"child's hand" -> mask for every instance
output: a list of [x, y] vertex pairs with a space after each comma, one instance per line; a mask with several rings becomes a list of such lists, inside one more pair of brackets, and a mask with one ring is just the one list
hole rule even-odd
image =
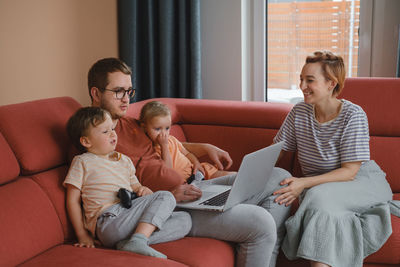
[[199, 171], [204, 175], [205, 173], [205, 171], [203, 167], [200, 162], [196, 161], [198, 162], [193, 163], [193, 174], [196, 174], [198, 170]]
[[169, 137], [168, 133], [162, 132], [157, 136], [157, 141], [162, 148], [167, 148], [168, 146], [168, 137]]
[[136, 191], [137, 196], [141, 197], [142, 196], [148, 195], [153, 193], [148, 187], [144, 186], [140, 186], [137, 191], [137, 193]]
[[74, 246], [77, 247], [82, 247], [93, 248], [95, 247], [94, 243], [95, 243], [93, 238], [87, 233], [78, 238], [78, 243], [75, 243]]

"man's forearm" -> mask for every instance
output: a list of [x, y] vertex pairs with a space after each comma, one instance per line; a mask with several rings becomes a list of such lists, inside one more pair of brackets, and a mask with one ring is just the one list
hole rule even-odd
[[182, 144], [186, 149], [197, 157], [201, 157], [205, 155], [207, 155], [207, 148], [209, 145], [210, 144], [200, 143], [195, 143], [183, 142]]

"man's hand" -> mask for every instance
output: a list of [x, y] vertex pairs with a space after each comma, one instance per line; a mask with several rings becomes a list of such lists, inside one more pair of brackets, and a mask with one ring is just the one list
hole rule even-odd
[[205, 149], [209, 157], [214, 163], [219, 170], [229, 169], [231, 166], [233, 162], [228, 152], [225, 151], [213, 145], [209, 144], [208, 144]]
[[175, 196], [176, 202], [188, 202], [196, 200], [200, 198], [202, 194], [201, 190], [198, 188], [192, 185], [187, 184], [183, 184], [178, 186], [170, 192]]

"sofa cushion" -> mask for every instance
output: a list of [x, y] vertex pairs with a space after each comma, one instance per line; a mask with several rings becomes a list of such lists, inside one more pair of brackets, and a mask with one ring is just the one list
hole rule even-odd
[[[171, 109], [173, 126], [170, 133], [181, 141], [210, 143], [219, 147], [229, 152], [233, 160], [233, 165], [231, 170], [237, 170], [244, 155], [248, 153], [267, 146], [271, 144], [272, 140], [283, 121], [293, 105], [289, 104], [275, 103], [253, 102], [246, 102], [218, 100], [181, 99], [171, 98], [156, 98], [135, 103], [131, 105], [127, 115], [138, 118], [140, 110], [145, 103], [155, 100], [160, 101], [167, 105]], [[289, 170], [292, 168], [293, 155], [286, 157], [279, 166]], [[243, 140], [251, 140], [257, 142], [243, 142]], [[202, 161], [208, 158], [201, 158]]]
[[[277, 129], [267, 129], [244, 127], [234, 127], [210, 125], [199, 125], [183, 124], [182, 127], [188, 141], [202, 143], [210, 143], [217, 146], [222, 149], [229, 152], [233, 162], [233, 164], [230, 170], [238, 170], [241, 162], [244, 155], [272, 144], [273, 138], [276, 135]], [[250, 142], [242, 140], [253, 140]]]
[[375, 160], [377, 163], [386, 174], [386, 178], [390, 185], [393, 192], [396, 193], [400, 192], [400, 170], [399, 166], [400, 152], [400, 137], [382, 137], [372, 136], [370, 140], [371, 159]]
[[[175, 101], [176, 108], [179, 113], [179, 123], [185, 124], [206, 125], [236, 126], [241, 127], [275, 129], [279, 129], [288, 112], [289, 112], [293, 105], [278, 103], [270, 103], [267, 105], [263, 102], [247, 102], [220, 100], [207, 100], [185, 99], [176, 99]], [[172, 99], [163, 99], [168, 104]]]
[[235, 252], [233, 246], [226, 242], [210, 238], [188, 237], [176, 241], [152, 245], [152, 247], [168, 256], [168, 258], [186, 264], [187, 266], [198, 267], [202, 266], [207, 267], [234, 267]]
[[172, 117], [172, 123], [175, 124], [213, 125], [234, 126], [258, 128], [262, 128], [279, 129], [283, 121], [293, 105], [282, 103], [270, 103], [267, 105], [263, 102], [247, 102], [220, 100], [190, 99], [164, 98], [156, 98], [131, 104], [127, 115], [138, 118], [142, 106], [146, 103], [153, 100], [161, 101], [171, 109]]
[[72, 245], [60, 245], [49, 250], [29, 260], [20, 266], [23, 267], [38, 267], [47, 266], [68, 267], [72, 266], [77, 267], [85, 267], [89, 266], [104, 267], [110, 267], [108, 266], [119, 267], [137, 266], [146, 267], [183, 267], [187, 265], [171, 260], [160, 259], [158, 258], [140, 255], [133, 253], [108, 249], [92, 248], [79, 248]]
[[14, 266], [54, 246], [63, 242], [63, 234], [60, 222], [52, 204], [47, 196], [42, 190], [39, 185], [29, 178], [21, 178], [0, 187], [0, 235], [1, 239], [0, 246], [0, 266]]
[[26, 175], [49, 169], [64, 164], [67, 158], [67, 149], [70, 144], [65, 129], [66, 123], [69, 118], [81, 105], [70, 97], [60, 97], [3, 106], [0, 107], [0, 130], [14, 152], [21, 167], [21, 173]]
[[19, 166], [14, 154], [1, 133], [0, 134], [0, 160], [1, 164], [0, 181], [0, 185], [11, 181], [17, 177], [20, 171]]
[[25, 267], [32, 266], [56, 266], [60, 267], [65, 266], [126, 266], [128, 261], [134, 266], [147, 266], [151, 267], [164, 266], [180, 266], [203, 267], [234, 267], [234, 249], [229, 243], [209, 238], [201, 238], [187, 237], [176, 241], [152, 245], [152, 247], [168, 256], [168, 260], [159, 259], [128, 252], [124, 252], [111, 249], [98, 248], [94, 249], [78, 248], [71, 245], [59, 245], [33, 258], [21, 265]]
[[64, 236], [65, 241], [69, 241], [76, 240], [74, 230], [70, 221], [67, 215], [66, 204], [66, 197], [65, 193], [66, 191], [62, 184], [66, 176], [68, 169], [68, 165], [63, 165], [63, 166], [47, 171], [32, 175], [32, 179], [39, 184], [43, 191], [47, 194], [55, 209], [62, 226], [63, 230]]
[[[367, 114], [369, 123], [370, 135], [377, 136], [400, 136], [400, 121], [398, 118], [398, 114], [400, 114], [400, 106], [398, 102], [400, 98], [400, 79], [386, 78], [346, 78], [345, 85], [341, 97], [361, 106]], [[369, 93], [365, 93], [367, 89]]]
[[400, 266], [400, 252], [399, 254], [400, 248], [400, 218], [392, 215], [391, 217], [393, 233], [392, 234], [384, 245], [376, 252], [365, 259], [364, 262], [371, 263], [379, 263], [392, 264], [396, 264], [396, 266]]

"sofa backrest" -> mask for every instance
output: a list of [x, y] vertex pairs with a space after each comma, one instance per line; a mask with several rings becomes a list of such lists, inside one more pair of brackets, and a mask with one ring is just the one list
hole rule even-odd
[[4, 137], [0, 131], [0, 164], [1, 168], [0, 177], [0, 185], [7, 183], [17, 178], [19, 174], [20, 170], [17, 160], [13, 152]]
[[63, 242], [64, 238], [61, 226], [59, 219], [49, 198], [37, 183], [30, 177], [23, 177], [19, 176], [20, 168], [16, 158], [12, 150], [0, 132], [0, 160], [1, 164], [0, 181], [0, 234], [1, 238], [0, 249], [0, 266], [14, 266], [48, 249], [56, 244]]
[[387, 175], [388, 180], [394, 193], [400, 192], [400, 170], [399, 166], [400, 152], [400, 106], [399, 102], [400, 98], [400, 79], [392, 78], [348, 78], [345, 82], [345, 86], [340, 97], [359, 105], [364, 109], [368, 117], [371, 140], [370, 141], [371, 159], [375, 160]]
[[68, 97], [59, 97], [3, 106], [0, 107], [0, 130], [14, 152], [21, 167], [21, 174], [26, 175], [37, 173], [65, 164], [69, 144], [65, 128], [66, 123], [71, 114], [79, 108], [80, 104], [73, 99]]
[[67, 218], [65, 204], [65, 189], [61, 186], [67, 171], [67, 154], [70, 144], [66, 135], [65, 126], [68, 119], [81, 105], [70, 97], [56, 98], [39, 100], [16, 104], [0, 106], [0, 159], [2, 163], [0, 178], [0, 234], [2, 242], [0, 246], [0, 266], [13, 266], [71, 238], [73, 230]]
[[[210, 143], [219, 147], [229, 152], [233, 160], [233, 165], [231, 170], [237, 170], [245, 154], [267, 146], [271, 144], [272, 140], [292, 106], [293, 105], [287, 104], [256, 102], [246, 102], [217, 100], [179, 99], [162, 98], [153, 100], [158, 100], [168, 105], [172, 113], [172, 121], [174, 125], [172, 130], [172, 134], [182, 141], [206, 143]], [[130, 106], [129, 115], [138, 118], [141, 107], [149, 100], [136, 103]], [[292, 169], [292, 157], [290, 157], [282, 163], [282, 167]]]

